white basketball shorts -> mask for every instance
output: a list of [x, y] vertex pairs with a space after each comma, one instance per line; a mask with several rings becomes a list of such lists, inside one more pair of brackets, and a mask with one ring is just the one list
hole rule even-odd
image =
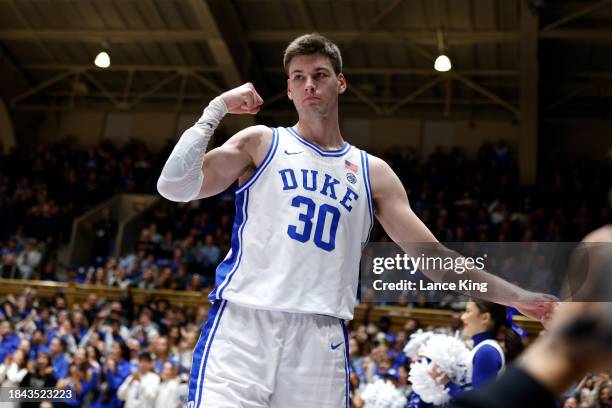
[[188, 408], [235, 408], [239, 407], [284, 408], [348, 408], [348, 335], [343, 321], [329, 316], [271, 311], [248, 308], [222, 300], [213, 304], [193, 354], [189, 385]]

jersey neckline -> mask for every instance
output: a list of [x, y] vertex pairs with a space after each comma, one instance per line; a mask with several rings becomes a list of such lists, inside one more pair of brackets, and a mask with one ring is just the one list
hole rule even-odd
[[351, 146], [347, 141], [342, 148], [333, 150], [326, 150], [322, 149], [313, 143], [307, 140], [291, 127], [286, 127], [290, 134], [303, 144], [307, 146], [313, 150], [317, 153], [323, 156], [329, 157], [330, 156], [335, 157], [339, 157], [344, 155], [350, 150]]

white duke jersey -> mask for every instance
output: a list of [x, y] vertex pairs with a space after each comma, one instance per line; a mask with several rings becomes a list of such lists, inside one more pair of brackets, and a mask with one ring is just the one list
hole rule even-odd
[[231, 249], [216, 271], [216, 287], [209, 297], [211, 301], [226, 300], [244, 306], [267, 310], [328, 315], [344, 319], [352, 319], [356, 298], [362, 245], [368, 241], [373, 221], [373, 213], [367, 153], [347, 143], [340, 149], [331, 151], [322, 149], [302, 137], [291, 128], [274, 128], [271, 146], [265, 158], [255, 172], [236, 192], [236, 213], [232, 234]]

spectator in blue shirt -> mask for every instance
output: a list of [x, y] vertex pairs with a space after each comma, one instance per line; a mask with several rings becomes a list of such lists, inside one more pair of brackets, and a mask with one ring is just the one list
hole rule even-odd
[[60, 407], [79, 407], [84, 405], [84, 402], [88, 394], [93, 390], [94, 386], [87, 377], [88, 377], [88, 373], [84, 371], [83, 366], [76, 364], [71, 364], [69, 367], [69, 376], [61, 380], [56, 384], [56, 388], [61, 389], [68, 389], [72, 390], [74, 398], [66, 401], [60, 401], [57, 405]]
[[68, 374], [69, 363], [65, 355], [66, 344], [64, 340], [59, 337], [54, 337], [50, 344], [50, 352], [52, 360], [53, 372], [56, 380], [64, 379]]
[[17, 349], [20, 343], [20, 339], [14, 332], [14, 328], [11, 322], [7, 320], [0, 323], [0, 362], [4, 361], [4, 358], [8, 355], [14, 353]]
[[212, 234], [207, 234], [205, 237], [204, 245], [199, 248], [197, 258], [204, 268], [215, 266], [220, 258], [221, 252], [220, 248], [214, 243], [214, 238]]
[[130, 351], [125, 342], [115, 342], [102, 370], [102, 380], [96, 398], [91, 408], [119, 408], [123, 405], [117, 396], [118, 389], [125, 380], [130, 374], [132, 370], [129, 360], [130, 356]]
[[170, 362], [174, 366], [178, 366], [178, 361], [175, 356], [170, 355], [169, 342], [167, 336], [159, 336], [155, 341], [154, 345], [155, 361], [154, 366], [154, 370], [157, 374], [161, 374], [163, 367], [166, 362]]
[[36, 360], [39, 353], [50, 353], [49, 348], [46, 344], [46, 340], [43, 331], [37, 328], [33, 333], [31, 338], [30, 347], [29, 358], [32, 360]]

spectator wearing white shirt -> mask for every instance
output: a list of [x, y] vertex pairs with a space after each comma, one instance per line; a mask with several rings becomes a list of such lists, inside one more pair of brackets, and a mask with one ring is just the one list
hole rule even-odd
[[102, 326], [102, 330], [104, 334], [104, 338], [106, 350], [110, 351], [114, 342], [125, 342], [130, 336], [130, 332], [128, 328], [122, 324], [119, 319], [110, 319], [109, 325]]
[[22, 279], [30, 279], [33, 273], [38, 267], [40, 263], [42, 258], [42, 254], [37, 247], [37, 243], [35, 239], [29, 239], [26, 248], [17, 256], [16, 263]]
[[179, 343], [179, 352], [178, 354], [179, 366], [182, 372], [188, 373], [191, 367], [192, 358], [193, 354], [193, 350], [198, 338], [198, 334], [196, 330], [188, 330], [184, 328], [181, 328], [181, 334], [182, 338]]
[[155, 398], [153, 408], [177, 408], [185, 406], [188, 389], [186, 383], [181, 383], [177, 371], [177, 366], [168, 361], [163, 364], [163, 367], [161, 373], [161, 382], [157, 389], [157, 394]]
[[130, 336], [136, 337], [141, 330], [145, 333], [147, 341], [149, 341], [155, 336], [159, 334], [159, 330], [157, 325], [152, 319], [152, 314], [151, 309], [145, 308], [141, 311], [139, 318], [139, 324], [133, 327], [130, 332]]
[[[2, 365], [0, 365], [0, 385], [3, 387], [18, 387], [28, 372], [27, 366], [28, 358], [27, 354], [23, 350], [18, 349], [11, 355], [6, 356]], [[19, 402], [8, 402], [6, 405], [0, 404], [0, 406], [11, 408], [15, 408], [19, 407]]]
[[27, 353], [19, 349], [12, 354], [5, 357], [4, 362], [0, 367], [0, 384], [4, 387], [14, 387], [18, 386], [22, 380], [28, 373], [27, 366], [28, 358]]
[[160, 377], [152, 371], [152, 360], [149, 353], [142, 353], [139, 357], [139, 366], [138, 370], [129, 375], [119, 388], [117, 394], [118, 398], [125, 403], [124, 408], [148, 408], [152, 406], [160, 383]]

